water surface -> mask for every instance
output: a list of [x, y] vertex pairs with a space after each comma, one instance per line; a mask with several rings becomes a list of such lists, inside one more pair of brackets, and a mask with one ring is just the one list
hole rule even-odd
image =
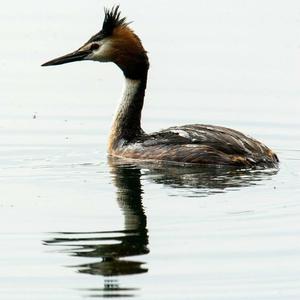
[[70, 6], [69, 1], [5, 3], [1, 12], [0, 24], [3, 47], [0, 62], [1, 99], [0, 124], [0, 222], [1, 246], [0, 291], [1, 299], [73, 299], [109, 297], [147, 299], [300, 299], [299, 194], [300, 190], [299, 57], [299, 17], [300, 5], [297, 1], [281, 2], [263, 2], [216, 1], [189, 1], [186, 9], [182, 3], [161, 2], [159, 7], [146, 3], [119, 1], [149, 51], [151, 66], [143, 119], [145, 130], [152, 131], [178, 124], [207, 123], [226, 126], [240, 130], [263, 141], [277, 152], [281, 161], [279, 169], [255, 170], [204, 167], [198, 168], [165, 164], [136, 163], [106, 158], [106, 142], [111, 120], [122, 85], [122, 77], [117, 68], [110, 64], [80, 63], [53, 68], [40, 68], [41, 63], [77, 48], [99, 28], [103, 5], [111, 2], [91, 1]]

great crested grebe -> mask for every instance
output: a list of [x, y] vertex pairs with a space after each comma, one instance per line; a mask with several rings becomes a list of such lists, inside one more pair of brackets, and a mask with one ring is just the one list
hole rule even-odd
[[113, 156], [135, 159], [179, 162], [184, 163], [244, 166], [276, 167], [279, 161], [275, 153], [258, 141], [232, 129], [218, 126], [196, 124], [172, 127], [155, 133], [147, 134], [141, 129], [141, 113], [143, 105], [149, 66], [147, 53], [143, 47], [140, 39], [129, 27], [125, 17], [120, 17], [119, 6], [115, 6], [111, 10], [105, 9], [105, 17], [101, 31], [90, 38], [82, 47], [71, 53], [44, 63], [42, 66], [49, 66], [84, 60], [92, 60], [102, 62], [113, 62], [122, 70], [125, 77], [125, 89], [121, 103], [114, 118], [109, 140], [108, 153]]

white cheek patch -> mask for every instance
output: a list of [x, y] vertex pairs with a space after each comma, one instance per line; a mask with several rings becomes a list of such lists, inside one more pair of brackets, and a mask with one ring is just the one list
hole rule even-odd
[[108, 40], [104, 40], [97, 44], [99, 44], [100, 45], [99, 49], [95, 50], [84, 59], [104, 62], [110, 61], [110, 56], [112, 47], [112, 43]]

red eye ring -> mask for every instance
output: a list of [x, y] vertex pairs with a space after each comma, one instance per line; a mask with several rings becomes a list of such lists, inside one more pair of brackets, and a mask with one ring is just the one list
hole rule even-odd
[[90, 50], [95, 50], [99, 49], [100, 45], [99, 47], [99, 44], [95, 43], [90, 46]]

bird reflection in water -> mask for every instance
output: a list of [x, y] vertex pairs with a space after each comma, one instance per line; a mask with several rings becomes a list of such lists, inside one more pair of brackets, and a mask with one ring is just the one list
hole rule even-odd
[[127, 160], [120, 158], [111, 158], [114, 162], [115, 165], [123, 166], [128, 165], [134, 165], [142, 170], [144, 178], [157, 184], [161, 184], [167, 187], [184, 190], [185, 196], [204, 197], [217, 193], [222, 193], [233, 190], [238, 190], [242, 188], [259, 184], [271, 179], [273, 175], [278, 174], [278, 168], [270, 168], [266, 169], [257, 167], [251, 168], [240, 168], [229, 166], [201, 165], [201, 167], [190, 164], [176, 163], [159, 161], [153, 162], [149, 161], [129, 162]]
[[124, 215], [124, 229], [119, 231], [72, 232], [63, 232], [57, 233], [58, 236], [50, 240], [44, 241], [46, 245], [60, 245], [68, 248], [67, 252], [74, 256], [102, 259], [98, 262], [76, 265], [79, 273], [104, 276], [104, 287], [88, 289], [91, 297], [131, 297], [138, 288], [121, 288], [116, 277], [123, 275], [146, 273], [148, 270], [144, 262], [132, 260], [127, 258], [149, 253], [147, 222], [142, 202], [143, 191], [141, 181], [141, 176], [158, 184], [162, 184], [169, 187], [180, 188], [191, 191], [194, 196], [207, 196], [213, 193], [220, 193], [230, 190], [257, 184], [262, 181], [269, 179], [279, 171], [275, 169], [240, 169], [229, 167], [204, 166], [200, 168], [191, 166], [182, 167], [177, 164], [162, 163], [132, 162], [118, 158], [109, 158], [109, 164], [112, 178], [117, 190], [117, 202]]
[[129, 165], [115, 165], [112, 160], [110, 167], [113, 181], [117, 189], [117, 202], [123, 213], [124, 217], [124, 229], [119, 231], [74, 232], [63, 232], [57, 233], [58, 237], [43, 242], [47, 245], [55, 245], [64, 246], [64, 251], [73, 256], [102, 259], [98, 262], [78, 265], [75, 266], [79, 273], [104, 276], [104, 288], [98, 288], [88, 289], [92, 297], [131, 297], [136, 288], [124, 288], [120, 287], [117, 279], [118, 276], [125, 275], [146, 273], [148, 270], [144, 262], [126, 259], [133, 256], [144, 255], [149, 253], [148, 244], [148, 234], [146, 217], [142, 203], [142, 196], [143, 192], [140, 178], [141, 176], [141, 170], [135, 166]]

